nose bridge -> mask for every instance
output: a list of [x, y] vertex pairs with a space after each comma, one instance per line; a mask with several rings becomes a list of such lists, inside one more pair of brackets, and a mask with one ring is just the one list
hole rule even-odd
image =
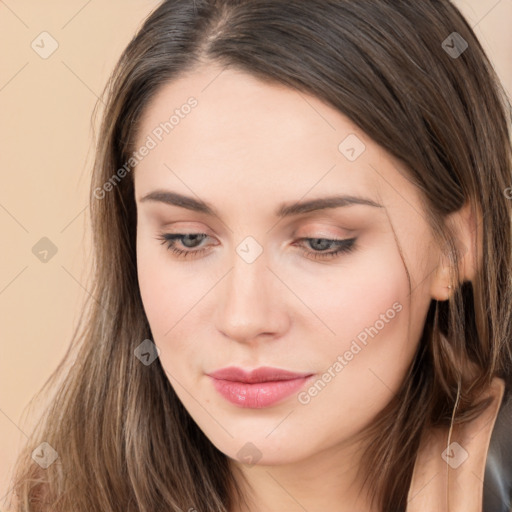
[[241, 341], [248, 341], [263, 333], [270, 333], [278, 331], [282, 325], [282, 317], [285, 313], [277, 304], [276, 290], [273, 281], [277, 278], [267, 269], [268, 261], [266, 253], [262, 252], [253, 259], [255, 253], [251, 253], [250, 241], [248, 245], [241, 243], [233, 257], [231, 270], [225, 280], [220, 290], [221, 296], [216, 307], [216, 316], [217, 328], [231, 338]]
[[248, 260], [241, 256], [238, 248], [237, 253], [233, 259], [232, 270], [227, 280], [226, 304], [232, 312], [238, 312], [245, 315], [252, 310], [256, 315], [268, 301], [262, 299], [267, 296], [268, 278], [267, 259], [265, 254], [259, 255], [254, 261]]

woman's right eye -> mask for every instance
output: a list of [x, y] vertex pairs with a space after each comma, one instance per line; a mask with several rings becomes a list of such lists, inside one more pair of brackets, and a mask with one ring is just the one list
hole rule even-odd
[[176, 242], [179, 241], [183, 246], [185, 241], [193, 246], [192, 249], [198, 241], [201, 241], [209, 235], [202, 233], [170, 234], [171, 233], [161, 233], [156, 239], [162, 240], [162, 244], [167, 244], [167, 249], [177, 256], [185, 258], [191, 256], [197, 256], [203, 253], [209, 249], [190, 250], [184, 250], [176, 247]]

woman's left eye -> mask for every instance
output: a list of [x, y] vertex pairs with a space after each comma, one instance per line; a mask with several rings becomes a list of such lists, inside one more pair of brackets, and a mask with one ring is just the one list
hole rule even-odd
[[[333, 259], [341, 254], [352, 252], [355, 248], [356, 237], [349, 239], [337, 239], [315, 238], [301, 238], [298, 242], [307, 241], [310, 247], [320, 245], [321, 251], [305, 251], [308, 257], [310, 256], [316, 260], [326, 260]], [[333, 246], [338, 248], [329, 252], [325, 252], [325, 249]]]
[[[183, 233], [178, 234], [162, 233], [157, 238], [167, 245], [167, 249], [180, 258], [197, 257], [208, 251], [208, 248], [195, 249], [208, 235], [201, 233]], [[347, 253], [354, 250], [355, 246], [356, 238], [346, 239], [306, 238], [301, 238], [297, 242], [307, 242], [310, 247], [316, 246], [319, 250], [304, 250], [306, 255], [316, 260], [326, 260], [333, 259], [337, 256], [343, 253]], [[184, 250], [176, 247], [177, 240], [183, 246], [190, 250]], [[326, 253], [326, 249], [333, 247], [338, 247]]]

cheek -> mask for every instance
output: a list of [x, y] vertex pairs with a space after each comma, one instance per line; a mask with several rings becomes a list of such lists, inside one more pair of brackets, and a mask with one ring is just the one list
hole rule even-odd
[[[398, 302], [405, 307], [409, 293], [409, 285], [406, 272], [398, 251], [393, 243], [379, 245], [375, 250], [364, 248], [340, 259], [340, 263], [332, 265], [318, 265], [313, 272], [295, 272], [295, 276], [290, 273], [286, 277], [289, 282], [293, 282], [294, 292], [304, 300], [316, 317], [322, 321], [322, 333], [327, 335], [320, 338], [327, 340], [326, 353], [343, 348], [345, 343], [379, 321], [381, 315], [391, 309], [387, 316], [394, 318], [397, 305], [393, 310], [393, 305]], [[309, 315], [309, 324], [313, 325], [314, 316]], [[314, 323], [317, 330], [320, 324]]]
[[409, 292], [409, 286], [407, 276], [403, 264], [395, 247], [391, 247], [387, 250], [369, 253], [367, 257], [358, 260], [357, 265], [344, 281], [344, 289], [339, 292], [343, 294], [338, 303], [343, 305], [343, 314], [331, 307], [330, 312], [333, 318], [338, 318], [337, 327], [344, 338], [348, 337], [353, 338], [375, 326], [381, 331], [389, 332], [392, 324], [397, 325], [394, 313], [398, 307], [397, 303], [403, 307]]
[[182, 286], [185, 281], [179, 279], [176, 273], [176, 266], [169, 265], [169, 255], [164, 246], [160, 246], [158, 241], [151, 239], [150, 235], [146, 234], [137, 238], [137, 264], [138, 282], [144, 309], [157, 345], [171, 329], [171, 333], [175, 322], [184, 312], [180, 315], [184, 303], [188, 303], [187, 295], [194, 286], [186, 287]]
[[169, 377], [189, 374], [189, 367], [195, 368], [200, 363], [201, 347], [194, 342], [198, 325], [196, 321], [201, 299], [211, 285], [208, 280], [200, 279], [186, 266], [170, 262], [170, 255], [164, 246], [158, 245], [158, 241], [152, 240], [149, 235], [137, 238], [137, 253], [138, 283], [145, 313], [149, 323], [154, 342], [160, 350], [159, 358], [165, 370], [169, 372]]
[[382, 408], [391, 396], [390, 391], [398, 389], [412, 360], [416, 346], [416, 340], [411, 338], [409, 331], [411, 309], [409, 283], [405, 269], [396, 246], [390, 245], [378, 251], [369, 251], [353, 257], [352, 261], [346, 260], [346, 269], [339, 267], [333, 275], [333, 279], [316, 278], [316, 283], [322, 283], [322, 289], [308, 295], [308, 303], [331, 332], [324, 328], [325, 335], [310, 333], [311, 339], [315, 339], [315, 352], [322, 355], [316, 358], [323, 371], [330, 371], [331, 377], [327, 376], [329, 391], [322, 392], [325, 399], [342, 400], [345, 406], [356, 412], [360, 404], [374, 401], [378, 409]]
[[149, 243], [143, 240], [139, 237], [137, 241], [137, 264], [138, 282], [144, 309], [154, 336], [158, 336], [163, 327], [164, 317], [164, 313], [172, 302], [172, 296], [169, 289], [166, 274], [166, 269], [155, 250], [150, 250]]
[[315, 439], [313, 433], [318, 430], [318, 418], [322, 417], [325, 437], [318, 441], [322, 447], [325, 439], [354, 435], [370, 423], [392, 398], [400, 386], [412, 361], [417, 344], [409, 335], [410, 306], [409, 284], [403, 263], [396, 248], [391, 248], [361, 257], [351, 265], [347, 264], [347, 272], [338, 273], [335, 280], [324, 288], [325, 294], [309, 295], [312, 302], [324, 321], [335, 333], [322, 336], [311, 334], [311, 339], [315, 339], [315, 352], [319, 370], [318, 379], [300, 395], [299, 402], [304, 405], [303, 429]]

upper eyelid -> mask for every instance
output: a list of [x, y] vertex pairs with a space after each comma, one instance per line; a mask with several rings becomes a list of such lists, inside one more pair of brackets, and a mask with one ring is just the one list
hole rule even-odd
[[[324, 230], [326, 229], [339, 230], [343, 233], [353, 233], [372, 226], [378, 227], [381, 222], [376, 220], [375, 216], [369, 217], [367, 212], [362, 209], [352, 210], [355, 205], [351, 207], [325, 210], [293, 216], [283, 222], [274, 223], [269, 222], [267, 233], [273, 230], [296, 233], [300, 229]], [[151, 223], [161, 230], [176, 229], [180, 232], [201, 232], [218, 236], [214, 233], [222, 234], [226, 232], [233, 234], [233, 230], [221, 220], [217, 225], [217, 218], [207, 219], [200, 212], [198, 218], [194, 218], [194, 215], [184, 217], [184, 211], [174, 214], [167, 213], [163, 214], [161, 211], [148, 209], [147, 214]], [[157, 201], [148, 201], [154, 204], [164, 204]], [[213, 222], [213, 229], [207, 225]]]
[[[306, 235], [300, 235], [308, 238], [333, 237], [341, 237], [350, 236], [354, 233], [359, 232], [363, 226], [354, 227], [342, 226], [339, 221], [328, 219], [306, 219], [293, 222], [293, 224], [283, 228], [283, 231], [289, 231], [289, 237], [298, 237], [300, 233], [306, 233]], [[161, 233], [176, 234], [205, 234], [209, 236], [218, 236], [209, 228], [188, 226], [187, 224], [194, 224], [194, 221], [181, 221], [177, 220], [172, 222], [166, 222], [158, 228]], [[336, 234], [337, 233], [328, 234], [328, 230], [340, 230], [344, 233]], [[171, 224], [178, 224], [178, 226], [171, 226]], [[202, 221], [199, 223], [205, 225]], [[312, 233], [311, 237], [308, 233]]]

